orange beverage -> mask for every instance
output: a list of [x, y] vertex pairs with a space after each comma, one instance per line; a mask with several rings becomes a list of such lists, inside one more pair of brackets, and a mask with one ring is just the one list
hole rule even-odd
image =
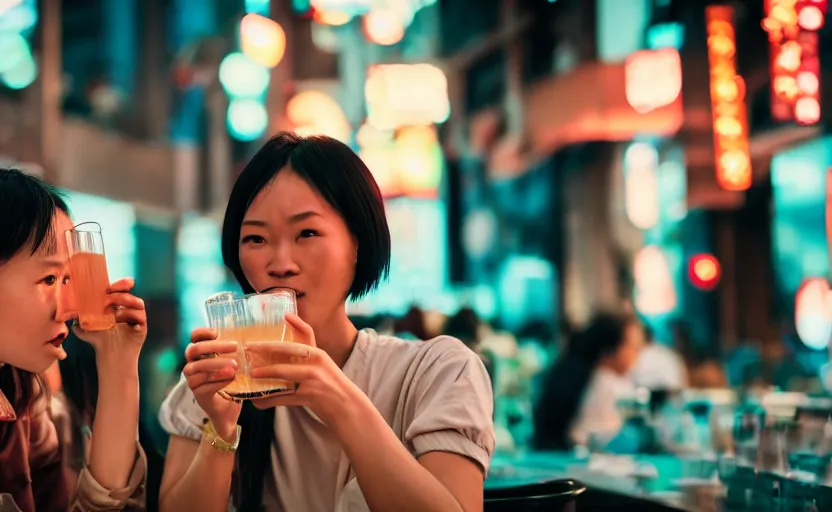
[[100, 224], [93, 222], [87, 222], [76, 225], [73, 229], [66, 232], [66, 238], [69, 255], [71, 288], [75, 296], [79, 324], [84, 330], [93, 331], [107, 330], [115, 326], [115, 319], [114, 312], [106, 306], [106, 299], [109, 281], [101, 229]]
[[71, 277], [71, 285], [75, 295], [77, 312], [80, 326], [86, 331], [98, 331], [110, 329], [115, 325], [115, 319], [113, 311], [105, 304], [109, 280], [105, 255], [88, 252], [77, 252], [70, 257]]
[[258, 325], [220, 330], [218, 339], [225, 341], [237, 341], [239, 350], [232, 357], [237, 361], [238, 371], [234, 380], [221, 391], [229, 397], [236, 400], [257, 398], [270, 396], [283, 392], [295, 390], [295, 383], [280, 379], [253, 379], [250, 374], [252, 368], [282, 363], [292, 363], [288, 358], [277, 356], [246, 354], [245, 345], [250, 342], [266, 342], [273, 341], [294, 342], [293, 328], [284, 322], [274, 325]]

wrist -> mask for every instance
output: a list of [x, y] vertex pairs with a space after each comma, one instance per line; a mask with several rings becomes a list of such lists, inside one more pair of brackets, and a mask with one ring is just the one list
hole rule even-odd
[[235, 424], [232, 432], [224, 432], [218, 429], [211, 421], [207, 421], [204, 425], [203, 435], [203, 439], [216, 449], [222, 452], [235, 452], [239, 444], [241, 431], [241, 427]]
[[349, 438], [356, 430], [360, 430], [374, 414], [378, 415], [378, 411], [363, 391], [355, 385], [345, 387], [346, 397], [340, 397], [335, 401], [334, 412], [325, 421], [333, 431], [337, 438]]
[[106, 372], [117, 373], [128, 373], [126, 374], [138, 373], [139, 350], [133, 350], [105, 348], [100, 348], [96, 347], [95, 355], [98, 373]]
[[238, 423], [231, 421], [220, 421], [216, 422], [210, 419], [209, 422], [205, 424], [206, 428], [210, 424], [216, 434], [225, 441], [232, 443], [237, 439], [237, 431]]

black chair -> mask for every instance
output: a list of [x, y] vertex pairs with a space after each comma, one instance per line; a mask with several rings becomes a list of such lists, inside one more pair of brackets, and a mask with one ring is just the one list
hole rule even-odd
[[484, 512], [518, 512], [535, 511], [558, 512], [575, 512], [577, 497], [587, 490], [584, 485], [574, 480], [564, 479], [562, 480], [553, 480], [513, 487], [491, 488], [485, 490], [484, 497]]

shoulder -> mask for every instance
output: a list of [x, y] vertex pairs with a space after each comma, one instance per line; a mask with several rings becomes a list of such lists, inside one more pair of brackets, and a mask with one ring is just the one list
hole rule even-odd
[[447, 379], [471, 378], [488, 381], [490, 390], [490, 380], [481, 358], [457, 339], [449, 336], [441, 336], [428, 340], [419, 340], [415, 341], [405, 340], [392, 336], [380, 335], [370, 330], [364, 330], [359, 338], [359, 342], [356, 348], [368, 372], [374, 373], [381, 369], [385, 369], [387, 373], [401, 373], [405, 379], [418, 382], [428, 377], [431, 382], [441, 376]]

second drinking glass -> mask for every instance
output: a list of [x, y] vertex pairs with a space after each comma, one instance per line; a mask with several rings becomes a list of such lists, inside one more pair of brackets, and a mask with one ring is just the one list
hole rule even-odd
[[253, 379], [250, 374], [252, 367], [291, 362], [287, 357], [248, 354], [245, 350], [245, 344], [252, 342], [294, 342], [294, 330], [285, 320], [286, 313], [297, 313], [295, 292], [291, 289], [281, 288], [262, 294], [253, 294], [242, 297], [236, 297], [227, 292], [216, 295], [206, 300], [205, 305], [209, 326], [218, 331], [217, 341], [235, 341], [238, 345], [238, 351], [230, 356], [236, 360], [238, 367], [235, 379], [219, 393], [225, 398], [232, 400], [254, 399], [295, 392], [296, 384], [282, 379]]

